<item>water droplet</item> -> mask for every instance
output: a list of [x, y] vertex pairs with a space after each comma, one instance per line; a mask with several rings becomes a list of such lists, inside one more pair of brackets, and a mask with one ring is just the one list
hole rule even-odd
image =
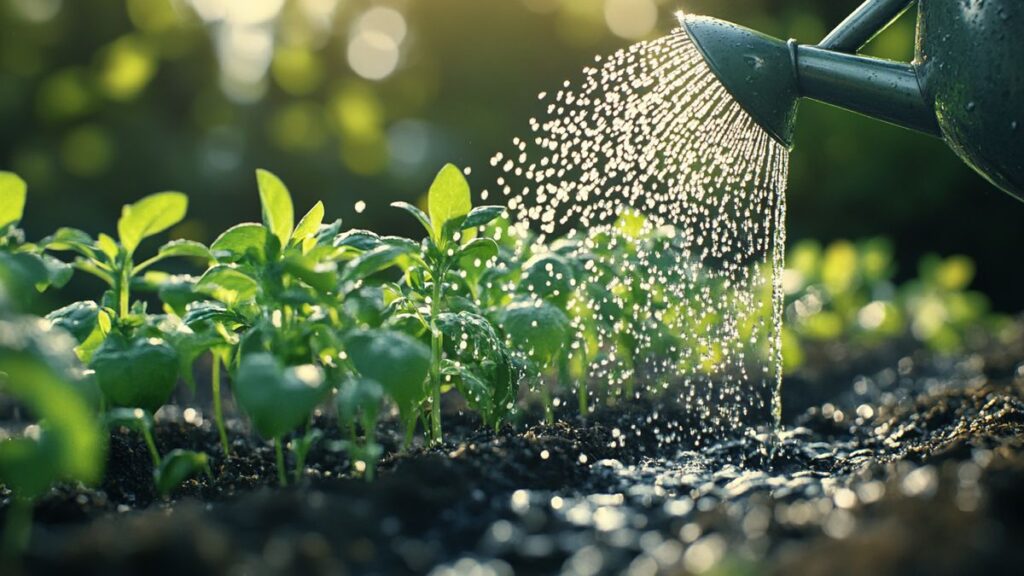
[[[565, 82], [544, 113], [529, 122], [530, 137], [513, 139], [511, 148], [491, 157], [512, 224], [507, 233], [523, 260], [550, 252], [557, 237], [558, 257], [580, 262], [581, 274], [566, 288], [557, 267], [544, 267], [523, 280], [530, 293], [570, 291], [570, 303], [590, 312], [574, 324], [589, 361], [583, 380], [600, 381], [609, 395], [633, 398], [646, 386], [700, 418], [699, 435], [715, 435], [754, 426], [777, 425], [780, 416], [782, 277], [788, 151], [767, 134], [729, 95], [681, 28], [667, 37], [625, 48], [586, 68], [578, 80]], [[659, 422], [649, 432], [667, 438], [677, 426]], [[593, 403], [601, 400], [593, 388], [587, 392]]]

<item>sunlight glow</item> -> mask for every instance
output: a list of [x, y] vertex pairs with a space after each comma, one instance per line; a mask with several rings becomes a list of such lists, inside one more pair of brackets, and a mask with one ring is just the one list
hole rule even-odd
[[359, 17], [352, 29], [352, 36], [347, 48], [347, 59], [354, 72], [364, 78], [372, 80], [381, 80], [394, 72], [398, 65], [400, 57], [400, 47], [407, 33], [407, 24], [402, 14], [392, 8], [376, 7], [368, 10]]
[[628, 39], [640, 39], [650, 34], [656, 26], [658, 17], [658, 10], [653, 0], [606, 0], [604, 9], [605, 19], [610, 30], [618, 36]]

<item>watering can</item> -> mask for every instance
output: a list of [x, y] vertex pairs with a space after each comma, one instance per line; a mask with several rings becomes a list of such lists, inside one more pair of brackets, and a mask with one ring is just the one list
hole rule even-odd
[[734, 24], [702, 16], [680, 15], [681, 22], [695, 45], [732, 97], [776, 140], [790, 149], [799, 98], [813, 99], [942, 138], [959, 157], [998, 188], [1024, 201], [1024, 0], [918, 0], [916, 56], [910, 64], [856, 55], [860, 48], [909, 9], [914, 0], [867, 0], [816, 46], [786, 42]]

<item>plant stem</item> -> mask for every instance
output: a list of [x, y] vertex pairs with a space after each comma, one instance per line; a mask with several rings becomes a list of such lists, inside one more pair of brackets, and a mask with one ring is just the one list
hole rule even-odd
[[142, 425], [142, 434], [153, 463], [155, 469], [159, 468], [162, 462], [162, 459], [156, 447], [154, 439], [148, 425]]
[[305, 453], [300, 451], [296, 451], [296, 463], [295, 467], [293, 471], [294, 481], [297, 484], [301, 483], [302, 479], [302, 474], [304, 470], [305, 464]]
[[307, 451], [310, 446], [305, 442], [308, 439], [309, 427], [308, 421], [301, 440], [293, 440], [292, 445], [296, 460], [295, 468], [293, 472], [295, 484], [299, 484], [302, 479], [302, 474], [304, 470]]
[[375, 475], [376, 461], [376, 452], [374, 449], [376, 444], [375, 439], [375, 427], [372, 422], [364, 422], [364, 446], [366, 446], [366, 466], [365, 477], [367, 481], [372, 481]]
[[540, 380], [540, 388], [542, 400], [544, 405], [545, 423], [549, 425], [554, 424], [554, 416], [552, 396], [548, 386], [544, 383], [542, 377]]
[[433, 444], [440, 444], [442, 440], [441, 405], [441, 379], [440, 368], [443, 340], [443, 336], [437, 325], [437, 317], [440, 311], [441, 287], [443, 280], [443, 270], [442, 273], [433, 277], [433, 290], [431, 302], [431, 320], [430, 324], [432, 353], [430, 374], [431, 392], [431, 440]]
[[404, 434], [401, 449], [401, 453], [406, 453], [411, 447], [413, 442], [416, 422], [412, 419], [404, 424]]
[[12, 495], [6, 513], [1, 557], [7, 562], [14, 562], [27, 547], [30, 539], [32, 526], [32, 501]]
[[[561, 386], [565, 388], [571, 388], [574, 379], [572, 375], [570, 360], [572, 354], [571, 348], [567, 348], [560, 356], [558, 362], [558, 379]], [[580, 417], [586, 418], [587, 413], [587, 393], [585, 381], [581, 378], [576, 380], [577, 396]]]
[[587, 376], [587, 365], [584, 347], [580, 346], [579, 352], [582, 356], [581, 369], [581, 373], [577, 381], [577, 394], [579, 413], [582, 418], [586, 418], [589, 414]]
[[286, 475], [282, 442], [280, 437], [275, 437], [274, 441], [276, 461], [278, 480], [281, 487], [287, 486], [287, 479]]
[[211, 381], [213, 401], [214, 416], [220, 439], [221, 446], [225, 456], [229, 456], [230, 451], [226, 429], [223, 416], [220, 386], [220, 360], [216, 353], [212, 353], [212, 366]]
[[130, 292], [131, 271], [132, 265], [130, 259], [126, 256], [122, 267], [118, 285], [119, 307], [119, 317], [123, 319], [129, 314], [130, 306]]

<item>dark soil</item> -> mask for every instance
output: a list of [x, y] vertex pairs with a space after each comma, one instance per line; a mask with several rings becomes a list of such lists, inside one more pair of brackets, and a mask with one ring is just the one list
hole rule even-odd
[[848, 364], [834, 363], [787, 380], [785, 427], [773, 444], [765, 437], [746, 436], [700, 445], [684, 437], [666, 446], [658, 438], [686, 415], [645, 402], [601, 410], [585, 421], [566, 412], [555, 426], [532, 424], [529, 418], [495, 433], [481, 430], [473, 418], [453, 412], [445, 419], [447, 443], [441, 450], [417, 448], [400, 455], [393, 423], [382, 423], [379, 434], [387, 450], [374, 483], [354, 477], [335, 425], [325, 416], [316, 420], [327, 436], [311, 452], [301, 483], [278, 489], [273, 450], [247, 432], [242, 422], [232, 422], [232, 455], [224, 459], [211, 423], [166, 410], [157, 428], [157, 444], [165, 451], [178, 446], [210, 453], [214, 477], [190, 480], [165, 501], [153, 492], [149, 455], [140, 439], [125, 430], [112, 434], [106, 481], [94, 490], [70, 485], [56, 489], [38, 504], [31, 548], [20, 567], [6, 566], [0, 572], [36, 574], [382, 574], [685, 573], [712, 570], [717, 574], [930, 574], [1017, 573], [1024, 561], [1024, 418], [1024, 343], [981, 346], [979, 353], [938, 359], [926, 353], [860, 355]]

